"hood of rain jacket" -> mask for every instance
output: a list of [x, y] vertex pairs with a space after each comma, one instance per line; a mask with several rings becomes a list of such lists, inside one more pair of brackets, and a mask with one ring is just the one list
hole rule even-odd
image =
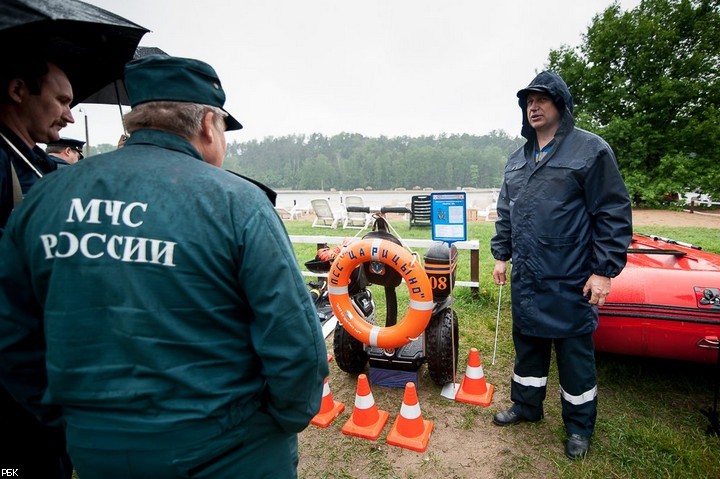
[[562, 78], [554, 72], [543, 71], [532, 80], [529, 85], [517, 93], [518, 103], [521, 109], [522, 119], [522, 128], [521, 133], [523, 137], [533, 140], [535, 139], [535, 131], [529, 124], [526, 113], [527, 96], [532, 91], [544, 92], [550, 94], [558, 110], [564, 119], [571, 120], [574, 126], [573, 112], [574, 108], [573, 99], [568, 87]]

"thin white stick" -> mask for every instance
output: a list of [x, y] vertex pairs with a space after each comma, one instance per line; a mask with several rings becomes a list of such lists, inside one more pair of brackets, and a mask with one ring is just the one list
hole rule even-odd
[[[449, 275], [450, 291], [450, 299], [449, 306], [451, 322], [451, 346], [453, 358], [452, 357], [453, 373], [453, 378], [452, 382], [454, 386], [456, 380], [457, 374], [457, 364], [456, 351], [454, 346], [455, 344], [455, 334], [453, 308], [453, 304], [454, 300], [452, 295], [454, 287], [453, 282], [452, 270]], [[448, 255], [448, 264], [451, 265], [452, 263], [452, 243], [449, 243]]]
[[500, 286], [498, 304], [497, 312], [496, 325], [495, 339], [493, 356], [492, 361], [492, 365], [496, 364], [495, 363], [496, 354], [498, 341], [499, 323], [500, 319], [500, 311], [503, 285], [501, 284]]

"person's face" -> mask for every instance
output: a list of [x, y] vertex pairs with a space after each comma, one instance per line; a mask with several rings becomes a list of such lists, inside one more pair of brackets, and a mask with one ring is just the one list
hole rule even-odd
[[41, 81], [39, 95], [26, 94], [23, 98], [26, 128], [30, 139], [36, 143], [46, 143], [58, 140], [60, 136], [60, 130], [74, 121], [70, 108], [73, 97], [72, 87], [65, 73], [53, 64], [49, 64], [49, 71]]
[[526, 111], [529, 124], [534, 129], [539, 132], [544, 131], [554, 133], [557, 129], [560, 123], [561, 116], [550, 95], [544, 92], [530, 92], [527, 97]]

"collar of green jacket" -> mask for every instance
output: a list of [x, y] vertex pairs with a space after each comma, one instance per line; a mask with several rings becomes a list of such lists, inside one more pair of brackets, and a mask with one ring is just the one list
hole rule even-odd
[[201, 155], [193, 145], [185, 139], [176, 134], [165, 131], [153, 129], [142, 129], [132, 133], [126, 142], [125, 147], [136, 145], [149, 145], [171, 150], [192, 156], [202, 161], [204, 161]]

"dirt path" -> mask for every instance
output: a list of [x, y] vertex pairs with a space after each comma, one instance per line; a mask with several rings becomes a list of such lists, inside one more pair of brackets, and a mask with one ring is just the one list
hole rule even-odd
[[690, 213], [686, 211], [646, 210], [639, 209], [633, 211], [633, 223], [637, 226], [657, 226], [688, 227], [720, 228], [720, 211]]

